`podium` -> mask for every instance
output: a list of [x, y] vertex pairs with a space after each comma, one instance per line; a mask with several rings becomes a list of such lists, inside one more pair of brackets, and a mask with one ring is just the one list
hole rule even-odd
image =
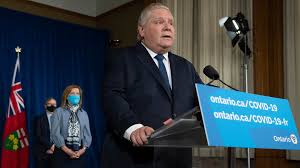
[[195, 107], [182, 115], [173, 120], [173, 122], [158, 129], [148, 138], [148, 144], [143, 146], [156, 147], [166, 147], [187, 148], [196, 147], [207, 146], [207, 142], [204, 127], [201, 118], [200, 110], [199, 107]]
[[[148, 139], [148, 144], [142, 146], [149, 147], [163, 148], [166, 147], [175, 148], [179, 148], [208, 147], [206, 136], [202, 119], [200, 109], [198, 106], [179, 116], [173, 120], [171, 124], [163, 126], [155, 131]], [[227, 154], [224, 158], [223, 162], [219, 165], [225, 165], [226, 163], [228, 168], [233, 168], [235, 163], [234, 155], [230, 154], [232, 153], [231, 148], [228, 148]]]

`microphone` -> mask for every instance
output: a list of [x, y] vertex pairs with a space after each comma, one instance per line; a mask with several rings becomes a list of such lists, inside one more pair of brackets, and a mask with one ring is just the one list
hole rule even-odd
[[207, 65], [203, 70], [203, 72], [206, 76], [212, 80], [212, 81], [211, 81], [206, 85], [210, 85], [213, 81], [218, 80], [219, 81], [226, 86], [232, 89], [233, 90], [238, 91], [240, 91], [236, 89], [227, 84], [223, 81], [220, 78], [220, 76], [216, 69], [214, 69], [211, 65]]
[[212, 80], [212, 81], [211, 81], [206, 85], [210, 85], [213, 81], [217, 80], [219, 80], [219, 74], [211, 65], [207, 65], [203, 70], [203, 72], [206, 76]]

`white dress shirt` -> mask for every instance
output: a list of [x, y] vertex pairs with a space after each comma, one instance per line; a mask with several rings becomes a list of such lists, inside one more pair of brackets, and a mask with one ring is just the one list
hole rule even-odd
[[47, 112], [47, 116], [49, 125], [49, 129], [51, 129], [51, 117], [53, 114], [53, 112], [48, 112], [47, 110], [46, 114]]

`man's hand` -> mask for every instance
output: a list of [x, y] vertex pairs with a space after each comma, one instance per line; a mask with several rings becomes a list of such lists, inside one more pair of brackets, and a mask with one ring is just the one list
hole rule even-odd
[[49, 149], [45, 152], [48, 154], [53, 154], [55, 149], [55, 145], [53, 144], [50, 149]]
[[49, 149], [45, 152], [48, 154], [53, 154], [53, 151]]
[[154, 131], [154, 129], [150, 127], [146, 126], [142, 126], [144, 127], [139, 128], [131, 133], [130, 138], [130, 140], [133, 142], [133, 146], [141, 146], [148, 143], [147, 137], [148, 138]]
[[50, 149], [53, 153], [55, 149], [55, 145], [53, 144]]

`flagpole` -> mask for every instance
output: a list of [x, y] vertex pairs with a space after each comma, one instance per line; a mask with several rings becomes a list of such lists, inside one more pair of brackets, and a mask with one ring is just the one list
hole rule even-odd
[[22, 48], [21, 49], [18, 45], [16, 49], [15, 47], [15, 51], [17, 54], [17, 65], [19, 72], [20, 70], [20, 63], [19, 58]]
[[[14, 86], [12, 85], [16, 82], [15, 81], [17, 70], [20, 70], [20, 65], [19, 58], [22, 48], [21, 49], [18, 45], [15, 49], [16, 55], [17, 53], [17, 58], [14, 71], [12, 82], [11, 86]], [[7, 115], [7, 119], [10, 115], [10, 111], [11, 101], [9, 98], [9, 103]]]
[[21, 49], [18, 45], [16, 49], [15, 47], [15, 51], [17, 54], [17, 59], [15, 68], [13, 78], [12, 84], [14, 84], [15, 80], [15, 78], [17, 70], [20, 70], [20, 65], [19, 58], [21, 51], [22, 47]]

